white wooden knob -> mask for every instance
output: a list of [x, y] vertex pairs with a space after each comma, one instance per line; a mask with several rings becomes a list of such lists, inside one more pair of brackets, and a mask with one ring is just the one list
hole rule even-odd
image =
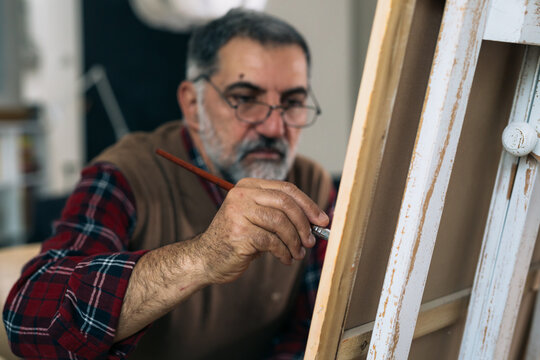
[[523, 122], [512, 122], [504, 129], [502, 136], [502, 142], [505, 149], [511, 154], [515, 156], [525, 156], [532, 152], [535, 147], [538, 140], [538, 136], [536, 131], [530, 124]]

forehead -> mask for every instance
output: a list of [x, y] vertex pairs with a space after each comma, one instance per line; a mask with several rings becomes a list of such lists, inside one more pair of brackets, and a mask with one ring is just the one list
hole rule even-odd
[[307, 64], [305, 55], [301, 47], [295, 44], [287, 45], [263, 45], [253, 40], [246, 38], [233, 38], [218, 51], [218, 69], [214, 76], [215, 81], [220, 81], [222, 85], [238, 81], [250, 82], [268, 90], [272, 89], [280, 91], [295, 87], [308, 85]]

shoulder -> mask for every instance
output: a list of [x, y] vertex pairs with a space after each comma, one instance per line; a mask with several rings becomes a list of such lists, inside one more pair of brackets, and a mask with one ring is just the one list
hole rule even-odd
[[140, 199], [151, 199], [160, 196], [171, 180], [171, 171], [176, 171], [174, 167], [164, 165], [163, 160], [154, 151], [159, 148], [185, 159], [185, 152], [181, 134], [181, 121], [175, 121], [164, 124], [152, 132], [137, 132], [126, 135], [117, 143], [107, 149], [91, 161], [91, 164], [106, 163], [112, 164], [122, 173], [133, 192], [138, 204], [142, 204]]
[[131, 190], [124, 175], [118, 167], [111, 163], [103, 162], [97, 162], [89, 165], [82, 169], [81, 174], [81, 178], [78, 185], [78, 189], [82, 187], [95, 188], [95, 189], [113, 186], [128, 194], [131, 194]]
[[171, 121], [159, 127], [155, 130], [151, 132], [137, 132], [131, 133], [125, 136], [119, 141], [106, 149], [99, 155], [91, 161], [91, 163], [104, 162], [108, 162], [113, 163], [120, 167], [125, 163], [131, 161], [135, 161], [139, 162], [144, 160], [153, 159], [155, 149], [159, 147], [169, 148], [171, 144], [178, 145], [181, 141], [180, 137], [181, 121]]

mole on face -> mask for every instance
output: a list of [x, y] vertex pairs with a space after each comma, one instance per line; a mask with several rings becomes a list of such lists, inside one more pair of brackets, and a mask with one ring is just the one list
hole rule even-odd
[[239, 79], [242, 80], [245, 76], [245, 74], [244, 73], [240, 73], [239, 75]]

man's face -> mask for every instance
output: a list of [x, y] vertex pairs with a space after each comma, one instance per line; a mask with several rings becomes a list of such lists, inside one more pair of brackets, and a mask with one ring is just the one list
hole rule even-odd
[[[199, 134], [204, 151], [215, 167], [229, 180], [236, 182], [245, 177], [251, 177], [283, 180], [287, 173], [294, 159], [300, 134], [300, 129], [287, 126], [280, 115], [280, 109], [274, 110], [267, 120], [259, 124], [250, 124], [238, 120], [234, 109], [229, 106], [212, 86], [205, 83], [203, 98], [199, 100], [198, 113], [200, 130]], [[244, 38], [234, 38], [219, 50], [219, 66], [217, 72], [209, 78], [232, 104], [247, 98], [273, 105], [285, 104], [291, 96], [306, 96], [308, 83], [306, 58], [301, 48], [296, 45], [272, 46], [264, 46], [252, 40]]]

